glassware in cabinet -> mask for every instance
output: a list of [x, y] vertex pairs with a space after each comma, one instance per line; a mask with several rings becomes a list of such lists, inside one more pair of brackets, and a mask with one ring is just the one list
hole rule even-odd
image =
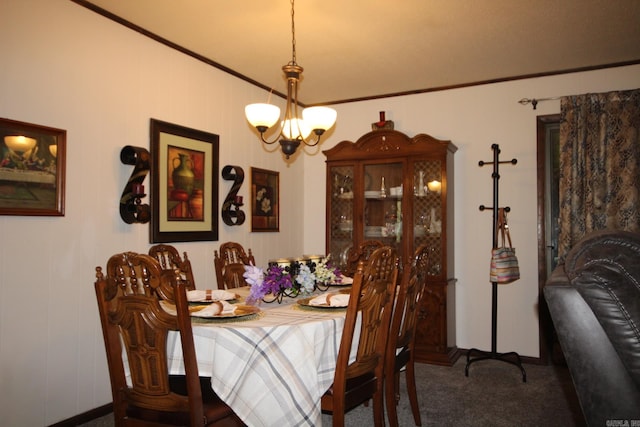
[[441, 159], [433, 160], [418, 160], [413, 163], [415, 183], [413, 194], [414, 199], [413, 206], [413, 234], [414, 244], [416, 248], [423, 244], [427, 244], [431, 251], [428, 274], [435, 276], [442, 274], [443, 258], [444, 254], [442, 236], [443, 214], [442, 191], [442, 175], [443, 167]]
[[327, 254], [330, 254], [334, 262], [340, 267], [346, 264], [347, 251], [351, 246], [354, 237], [354, 190], [353, 186], [354, 166], [337, 166], [329, 168], [329, 174], [331, 186], [328, 190], [330, 199], [328, 206], [329, 227], [328, 228], [328, 241], [329, 245]]

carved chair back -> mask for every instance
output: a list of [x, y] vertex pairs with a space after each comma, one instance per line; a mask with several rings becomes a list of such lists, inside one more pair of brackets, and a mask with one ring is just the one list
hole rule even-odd
[[353, 277], [358, 266], [358, 263], [362, 261], [366, 262], [374, 251], [379, 248], [384, 246], [383, 242], [376, 240], [366, 240], [356, 247], [357, 248], [351, 247], [348, 251], [346, 265], [344, 268], [343, 274], [349, 277]]
[[149, 255], [157, 260], [163, 270], [168, 271], [178, 272], [180, 279], [184, 281], [186, 290], [195, 290], [196, 288], [191, 265], [186, 252], [183, 252], [183, 258], [181, 258], [179, 252], [174, 246], [163, 244], [159, 244], [152, 246], [149, 250]]
[[429, 265], [429, 246], [422, 245], [416, 249], [412, 259], [405, 265], [398, 291], [391, 323], [385, 365], [385, 392], [388, 418], [391, 426], [398, 426], [396, 406], [399, 400], [399, 382], [401, 369], [406, 367], [406, 380], [409, 399], [416, 425], [421, 425], [421, 421], [417, 397], [414, 365], [414, 351], [417, 317], [427, 281], [427, 273]]
[[[114, 413], [116, 425], [128, 425], [136, 420], [140, 423], [158, 422], [181, 425], [207, 425], [219, 419], [237, 419], [232, 410], [219, 399], [204, 404], [196, 359], [185, 287], [185, 283], [172, 274], [164, 274], [157, 260], [148, 255], [125, 252], [111, 257], [107, 263], [105, 276], [101, 267], [96, 267], [95, 289], [106, 350], [112, 390]], [[168, 369], [167, 340], [170, 331], [178, 331], [181, 340], [185, 370], [183, 395], [174, 390]], [[163, 308], [163, 304], [171, 304], [160, 296], [162, 287], [173, 287], [175, 315]], [[130, 386], [126, 382], [125, 363], [129, 364]]]
[[214, 250], [214, 263], [217, 281], [219, 289], [231, 289], [248, 285], [243, 277], [245, 265], [255, 265], [255, 259], [250, 248], [247, 254], [241, 244], [234, 242], [226, 242], [220, 245], [219, 252]]
[[[343, 334], [341, 339], [333, 384], [321, 399], [322, 411], [332, 412], [334, 426], [343, 426], [345, 411], [373, 398], [374, 423], [378, 426], [384, 424], [383, 382], [384, 360], [398, 272], [398, 260], [395, 251], [389, 247], [382, 247], [375, 250], [366, 262], [360, 262], [356, 271], [347, 309]], [[361, 319], [361, 328], [355, 361], [348, 363], [358, 317]]]

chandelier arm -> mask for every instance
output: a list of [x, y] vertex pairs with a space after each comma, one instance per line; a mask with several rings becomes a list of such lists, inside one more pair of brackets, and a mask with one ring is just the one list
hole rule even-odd
[[[297, 112], [297, 80], [292, 78], [288, 78], [287, 87], [287, 101], [284, 118], [283, 119], [284, 121], [298, 117]], [[291, 110], [293, 105], [293, 111]]]
[[316, 146], [320, 141], [321, 137], [321, 135], [318, 135], [316, 132], [316, 138], [315, 142], [306, 141], [308, 140], [303, 138], [302, 137], [301, 142], [302, 142], [307, 146], [312, 147]]
[[[291, 81], [293, 96], [292, 102], [293, 108], [293, 115], [290, 117], [298, 119], [301, 117], [298, 110], [298, 80], [296, 79]], [[296, 119], [295, 124], [299, 137], [298, 139], [301, 139], [306, 144], [305, 140], [304, 135], [300, 126], [300, 121]]]
[[265, 133], [267, 132], [259, 132], [261, 141], [265, 143], [270, 145], [275, 143], [282, 139], [283, 137], [283, 127], [282, 122], [278, 127], [280, 128], [276, 134], [274, 139], [270, 141], [267, 139], [265, 139]]

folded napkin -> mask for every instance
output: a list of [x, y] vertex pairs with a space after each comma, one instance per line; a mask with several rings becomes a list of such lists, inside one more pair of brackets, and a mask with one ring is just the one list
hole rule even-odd
[[313, 298], [309, 301], [309, 305], [314, 306], [320, 306], [343, 307], [347, 307], [349, 302], [350, 294], [336, 293], [326, 293]]
[[192, 290], [187, 292], [187, 300], [191, 302], [218, 301], [224, 301], [234, 299], [237, 297], [234, 293], [224, 290], [217, 289], [215, 290]]
[[341, 279], [340, 283], [345, 285], [349, 284], [353, 284], [353, 278], [345, 276], [342, 276]]
[[235, 312], [237, 307], [233, 304], [231, 304], [223, 300], [212, 303], [199, 310], [195, 311], [191, 311], [191, 316], [202, 317], [209, 317], [229, 315], [233, 315]]

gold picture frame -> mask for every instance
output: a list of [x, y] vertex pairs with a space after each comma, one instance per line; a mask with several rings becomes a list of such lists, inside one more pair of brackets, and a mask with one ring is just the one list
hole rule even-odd
[[64, 216], [65, 202], [66, 134], [66, 130], [18, 121], [0, 118], [0, 215], [53, 216]]

